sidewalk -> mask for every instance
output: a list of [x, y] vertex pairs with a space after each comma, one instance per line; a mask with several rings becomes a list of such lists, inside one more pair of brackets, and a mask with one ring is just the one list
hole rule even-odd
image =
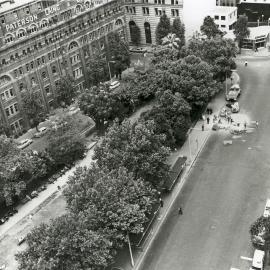
[[258, 48], [258, 52], [253, 51], [255, 50], [247, 49], [243, 49], [242, 47], [241, 51], [241, 54], [236, 57], [239, 58], [248, 58], [265, 57], [270, 57], [270, 51], [266, 48], [262, 47], [264, 48]]
[[[133, 246], [133, 254], [135, 266], [133, 268], [130, 261], [130, 255], [127, 248], [126, 248], [119, 252], [118, 256], [114, 264], [106, 268], [106, 270], [141, 270], [148, 252], [153, 244], [155, 238], [160, 231], [161, 227], [165, 220], [177, 197], [186, 181], [197, 158], [207, 142], [208, 139], [212, 133], [213, 115], [218, 115], [221, 107], [225, 104], [224, 99], [216, 98], [207, 106], [213, 108], [213, 113], [210, 117], [210, 123], [208, 126], [205, 120], [199, 120], [194, 127], [191, 128], [187, 139], [183, 146], [176, 151], [172, 152], [169, 158], [169, 163], [173, 164], [179, 156], [188, 156], [187, 165], [181, 177], [170, 194], [163, 197], [164, 205], [159, 211], [158, 217], [154, 222], [142, 249], [135, 249]], [[232, 83], [240, 83], [240, 76], [234, 71], [231, 76], [232, 78]], [[231, 79], [229, 77], [227, 83], [231, 83]], [[204, 125], [204, 131], [202, 131], [202, 125]], [[182, 212], [186, 212], [184, 208]]]

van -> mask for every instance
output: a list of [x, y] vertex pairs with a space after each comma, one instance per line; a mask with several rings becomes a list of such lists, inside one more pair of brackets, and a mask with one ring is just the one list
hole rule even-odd
[[254, 252], [253, 260], [252, 261], [252, 265], [251, 269], [258, 270], [263, 270], [264, 268], [264, 262], [265, 252], [261, 250], [256, 249]]

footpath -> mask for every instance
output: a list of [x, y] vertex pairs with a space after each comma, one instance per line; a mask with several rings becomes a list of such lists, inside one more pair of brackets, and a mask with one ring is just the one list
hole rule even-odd
[[[186, 141], [182, 147], [171, 153], [169, 159], [169, 163], [172, 164], [176, 161], [179, 156], [187, 156], [187, 164], [183, 172], [181, 177], [170, 194], [162, 197], [164, 203], [163, 207], [160, 207], [158, 215], [152, 226], [144, 243], [141, 248], [136, 248], [132, 247], [132, 250], [134, 262], [134, 267], [132, 266], [128, 247], [120, 252], [117, 257], [115, 263], [107, 267], [106, 270], [142, 270], [148, 253], [151, 253], [151, 248], [157, 235], [161, 232], [161, 228], [167, 217], [191, 172], [193, 166], [208, 140], [213, 131], [212, 132], [213, 119], [214, 115], [218, 115], [221, 107], [225, 104], [224, 99], [216, 98], [209, 103], [208, 108], [212, 108], [213, 112], [209, 117], [210, 121], [208, 125], [206, 120], [199, 120], [190, 130]], [[239, 75], [234, 71], [231, 76], [232, 80], [228, 79], [227, 83], [239, 83], [240, 81]], [[183, 212], [185, 212], [185, 210], [181, 205]], [[201, 129], [203, 125], [205, 129]]]
[[248, 49], [241, 49], [241, 54], [237, 56], [238, 59], [242, 59], [242, 58], [244, 59], [260, 57], [270, 57], [270, 50], [269, 52], [268, 48], [262, 47], [264, 48], [258, 48], [258, 50], [256, 53], [254, 50]]

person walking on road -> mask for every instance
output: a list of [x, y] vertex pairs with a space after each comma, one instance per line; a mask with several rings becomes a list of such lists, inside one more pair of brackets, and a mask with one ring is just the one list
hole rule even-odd
[[211, 118], [207, 117], [207, 123], [209, 126], [210, 119]]
[[202, 131], [204, 131], [204, 124], [202, 124]]
[[179, 215], [183, 215], [183, 212], [181, 207], [178, 208], [178, 213]]
[[257, 120], [256, 122], [255, 125], [256, 123], [256, 127], [257, 129], [259, 124]]

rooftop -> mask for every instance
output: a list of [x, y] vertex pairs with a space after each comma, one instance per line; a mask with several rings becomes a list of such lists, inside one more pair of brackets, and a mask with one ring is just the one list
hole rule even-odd
[[267, 36], [270, 32], [270, 26], [260, 26], [258, 27], [249, 27], [250, 32], [249, 39], [253, 40], [254, 39], [257, 37], [266, 35]]
[[3, 13], [10, 10], [15, 9], [21, 6], [27, 5], [33, 2], [36, 2], [36, 0], [0, 0], [0, 13]]
[[237, 7], [220, 6], [219, 6], [214, 7], [211, 11], [211, 13], [221, 15], [226, 15], [231, 13], [237, 10]]

